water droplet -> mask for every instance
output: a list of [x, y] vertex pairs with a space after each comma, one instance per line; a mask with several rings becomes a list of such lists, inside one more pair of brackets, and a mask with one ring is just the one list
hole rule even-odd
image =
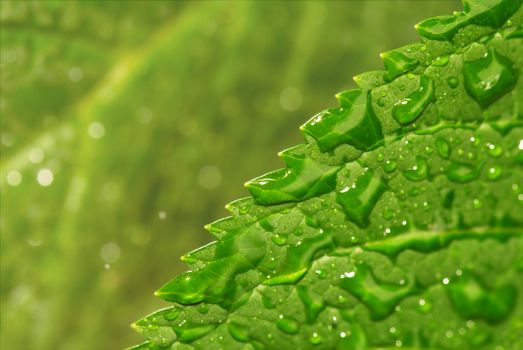
[[476, 198], [473, 201], [473, 206], [475, 209], [479, 209], [483, 207], [481, 200], [480, 200]]
[[459, 79], [456, 77], [448, 77], [447, 79], [447, 83], [449, 86], [450, 87], [454, 89], [455, 88], [459, 86]]
[[381, 57], [387, 72], [389, 80], [392, 80], [405, 73], [414, 69], [419, 65], [419, 61], [415, 59], [408, 57], [397, 51], [389, 51], [380, 55]]
[[290, 334], [296, 334], [299, 330], [299, 326], [298, 322], [293, 319], [289, 317], [283, 317], [283, 315], [280, 315], [280, 316], [276, 323], [277, 327], [284, 332]]
[[233, 321], [232, 321], [227, 324], [227, 326], [228, 330], [231, 336], [235, 339], [241, 342], [247, 342], [250, 340], [250, 336], [248, 328], [245, 326]]
[[388, 208], [386, 208], [383, 212], [382, 216], [383, 216], [384, 219], [388, 220], [392, 219], [394, 215], [394, 211], [392, 209]]
[[432, 63], [432, 65], [437, 66], [445, 66], [448, 64], [449, 60], [449, 56], [448, 55], [444, 55], [436, 58]]
[[380, 122], [376, 116], [373, 109], [370, 92], [364, 92], [358, 89], [342, 92], [336, 96], [340, 101], [342, 108], [333, 108], [322, 112], [316, 115], [299, 128], [311, 136], [316, 140], [318, 146], [322, 152], [330, 151], [342, 144], [349, 144], [361, 150], [365, 151], [374, 148], [383, 138]]
[[434, 98], [434, 87], [432, 79], [424, 75], [420, 77], [419, 87], [407, 97], [395, 103], [392, 113], [395, 120], [399, 123], [403, 125], [409, 124], [418, 118], [426, 107]]
[[488, 179], [492, 181], [498, 180], [501, 176], [502, 172], [502, 168], [496, 164], [488, 169], [487, 176]]
[[395, 171], [397, 167], [397, 162], [393, 160], [387, 160], [383, 166], [384, 171], [388, 173], [391, 173]]
[[310, 343], [316, 345], [321, 344], [321, 343], [323, 340], [321, 336], [317, 332], [313, 332], [311, 336], [309, 338]]
[[503, 148], [501, 146], [490, 143], [487, 143], [487, 145], [488, 151], [490, 155], [497, 158], [497, 157], [501, 156], [503, 152]]
[[[295, 155], [292, 161], [293, 167], [289, 168], [277, 170], [261, 176], [246, 183], [245, 185], [255, 199], [258, 204], [269, 205], [292, 201], [302, 200], [328, 192], [334, 189], [336, 184], [336, 174], [340, 168], [339, 166], [332, 166], [323, 164], [302, 155]], [[290, 162], [292, 155], [286, 154], [286, 162]]]
[[166, 313], [165, 313], [163, 317], [164, 317], [166, 321], [172, 321], [176, 319], [180, 313], [181, 309], [177, 308], [178, 307], [174, 307], [169, 309], [168, 309]]
[[316, 275], [321, 279], [325, 279], [327, 277], [327, 273], [323, 270], [318, 269], [316, 270], [315, 271]]
[[340, 286], [355, 296], [369, 308], [372, 320], [379, 320], [384, 318], [391, 314], [402, 299], [416, 292], [415, 284], [411, 280], [402, 284], [395, 284], [378, 282], [370, 270], [366, 265], [358, 264], [356, 274], [351, 278], [340, 278]]
[[[197, 326], [184, 323], [182, 326], [174, 327], [176, 332], [179, 336], [178, 340], [183, 343], [189, 343], [195, 341], [195, 340], [203, 337], [213, 330], [216, 327], [213, 325], [209, 325]], [[167, 330], [171, 328], [165, 327], [161, 327]], [[173, 339], [174, 342], [174, 336]]]
[[448, 179], [454, 182], [461, 183], [465, 183], [473, 180], [479, 177], [482, 168], [482, 164], [471, 165], [471, 164], [453, 161], [452, 161], [449, 166], [446, 174]]
[[385, 181], [376, 173], [369, 169], [356, 179], [355, 186], [348, 191], [336, 193], [336, 201], [345, 209], [345, 213], [348, 219], [352, 221], [361, 227], [366, 227], [369, 223], [369, 217], [372, 210], [380, 198], [387, 188]]
[[423, 313], [427, 313], [431, 311], [432, 309], [432, 305], [428, 300], [424, 299], [420, 299], [418, 302], [418, 310]]
[[498, 54], [496, 51], [490, 51], [483, 57], [473, 61], [465, 61], [463, 71], [465, 86], [469, 94], [484, 108], [491, 104], [512, 89], [517, 79], [517, 75], [514, 67], [514, 63], [507, 58]]
[[287, 241], [287, 236], [278, 234], [271, 236], [271, 241], [275, 243], [275, 244], [280, 246], [284, 245]]
[[283, 270], [277, 273], [277, 275], [263, 282], [266, 285], [274, 285], [294, 283], [302, 277], [306, 273], [310, 266], [310, 262], [317, 251], [324, 248], [332, 245], [332, 239], [330, 235], [325, 235], [321, 234], [316, 236], [308, 238], [298, 242], [287, 249], [287, 255]]
[[412, 181], [421, 181], [427, 178], [428, 174], [428, 167], [427, 162], [424, 157], [416, 156], [416, 162], [414, 166], [410, 169], [403, 171], [403, 175], [408, 179]]

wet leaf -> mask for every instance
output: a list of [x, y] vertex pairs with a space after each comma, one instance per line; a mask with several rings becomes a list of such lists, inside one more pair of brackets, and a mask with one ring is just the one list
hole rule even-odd
[[[176, 319], [164, 324], [178, 334], [167, 344], [158, 343], [156, 333], [150, 333], [148, 326], [134, 326], [147, 337], [150, 348], [225, 349], [364, 349], [377, 348], [456, 349], [514, 349], [522, 347], [523, 313], [523, 193], [522, 145], [523, 49], [521, 37], [511, 35], [521, 29], [523, 14], [520, 1], [464, 1], [464, 11], [451, 16], [425, 20], [417, 27], [423, 42], [384, 53], [385, 80], [369, 84], [364, 78], [360, 88], [337, 94], [341, 106], [317, 114], [302, 126], [305, 143], [280, 153], [287, 167], [252, 180], [245, 185], [252, 196], [226, 206], [233, 214], [220, 231], [221, 220], [208, 227], [219, 240], [186, 256], [193, 269], [171, 280], [157, 291], [158, 296], [182, 308]], [[178, 326], [184, 324], [207, 331], [187, 340]], [[204, 305], [208, 313], [196, 311]]]

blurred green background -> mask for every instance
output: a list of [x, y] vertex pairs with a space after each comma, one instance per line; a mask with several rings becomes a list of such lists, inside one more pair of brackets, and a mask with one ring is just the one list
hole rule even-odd
[[241, 184], [254, 177], [282, 166], [275, 153], [301, 141], [298, 126], [318, 111], [335, 105], [334, 93], [353, 86], [351, 77], [366, 70], [381, 69], [378, 53], [418, 40], [412, 25], [429, 16], [449, 13], [460, 8], [459, 1], [234, 2], [100, 1], [0, 1], [1, 37], [1, 98], [1, 349], [118, 349], [143, 341], [128, 327], [132, 321], [167, 304], [152, 296], [153, 291], [186, 268], [178, 257], [211, 240], [202, 225], [227, 215], [223, 205], [248, 194]]

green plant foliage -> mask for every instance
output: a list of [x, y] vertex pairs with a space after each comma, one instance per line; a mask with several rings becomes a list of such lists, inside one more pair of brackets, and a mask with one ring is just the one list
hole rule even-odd
[[301, 127], [306, 142], [280, 153], [287, 167], [250, 180], [246, 185], [252, 196], [226, 205], [232, 216], [209, 224], [206, 228], [217, 240], [182, 257], [192, 268], [161, 287], [155, 294], [173, 304], [132, 324], [148, 341], [132, 349], [391, 349], [395, 348], [458, 349], [523, 349], [523, 194], [523, 87], [522, 0], [463, 1], [465, 11], [423, 21], [416, 27], [422, 41], [382, 54], [386, 71], [370, 72], [355, 77], [358, 88], [337, 94], [340, 106], [317, 114]]
[[349, 89], [355, 85], [348, 77], [380, 64], [376, 54], [415, 40], [412, 24], [427, 17], [460, 9], [459, 1], [420, 0], [320, 2], [314, 1], [231, 1], [1, 0], [0, 11], [0, 350], [92, 350], [121, 349], [144, 339], [128, 327], [142, 310], [157, 310], [167, 303], [152, 296], [153, 291], [171, 277], [188, 269], [177, 257], [212, 240], [203, 227], [211, 219], [227, 216], [222, 204], [246, 195], [247, 190], [238, 184], [267, 170], [282, 167], [274, 153], [302, 141], [296, 127], [310, 114], [332, 104], [332, 91]]

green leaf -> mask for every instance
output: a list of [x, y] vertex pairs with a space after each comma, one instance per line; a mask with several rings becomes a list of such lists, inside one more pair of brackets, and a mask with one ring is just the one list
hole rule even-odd
[[176, 304], [176, 318], [168, 320], [162, 310], [137, 322], [134, 327], [147, 338], [151, 349], [380, 349], [389, 348], [442, 349], [523, 349], [523, 174], [523, 78], [523, 46], [520, 34], [523, 20], [521, 1], [464, 1], [464, 11], [448, 17], [430, 18], [417, 26], [423, 42], [382, 54], [386, 71], [363, 74], [355, 79], [361, 88], [337, 94], [341, 106], [319, 113], [301, 127], [306, 143], [280, 153], [288, 168], [269, 173], [245, 184], [252, 196], [227, 205], [233, 216], [206, 227], [219, 240], [184, 256], [193, 269], [173, 279], [158, 290], [157, 295]]
[[[1, 121], [0, 208], [0, 290], [0, 349], [119, 349], [142, 341], [142, 336], [126, 328], [141, 310], [156, 310], [168, 305], [151, 293], [171, 277], [188, 269], [177, 257], [221, 235], [210, 235], [200, 228], [211, 220], [226, 216], [223, 204], [248, 192], [238, 184], [270, 170], [284, 167], [274, 153], [302, 141], [297, 127], [315, 112], [332, 104], [332, 91], [355, 88], [348, 77], [376, 66], [378, 52], [389, 50], [416, 37], [411, 24], [430, 15], [451, 12], [459, 7], [458, 1], [422, 1], [424, 6], [413, 6], [412, 1], [278, 2], [67, 1], [55, 0], [37, 1], [1, 0], [0, 5], [0, 117]], [[211, 226], [224, 234], [240, 226], [233, 219], [228, 219]], [[211, 246], [197, 254], [193, 269], [215, 257]], [[380, 72], [361, 76], [360, 83], [374, 84], [388, 79]], [[44, 187], [37, 181], [40, 170], [47, 182], [52, 171], [52, 183]], [[241, 201], [231, 210], [243, 211], [246, 203]], [[281, 244], [285, 237], [282, 233], [271, 240]]]

